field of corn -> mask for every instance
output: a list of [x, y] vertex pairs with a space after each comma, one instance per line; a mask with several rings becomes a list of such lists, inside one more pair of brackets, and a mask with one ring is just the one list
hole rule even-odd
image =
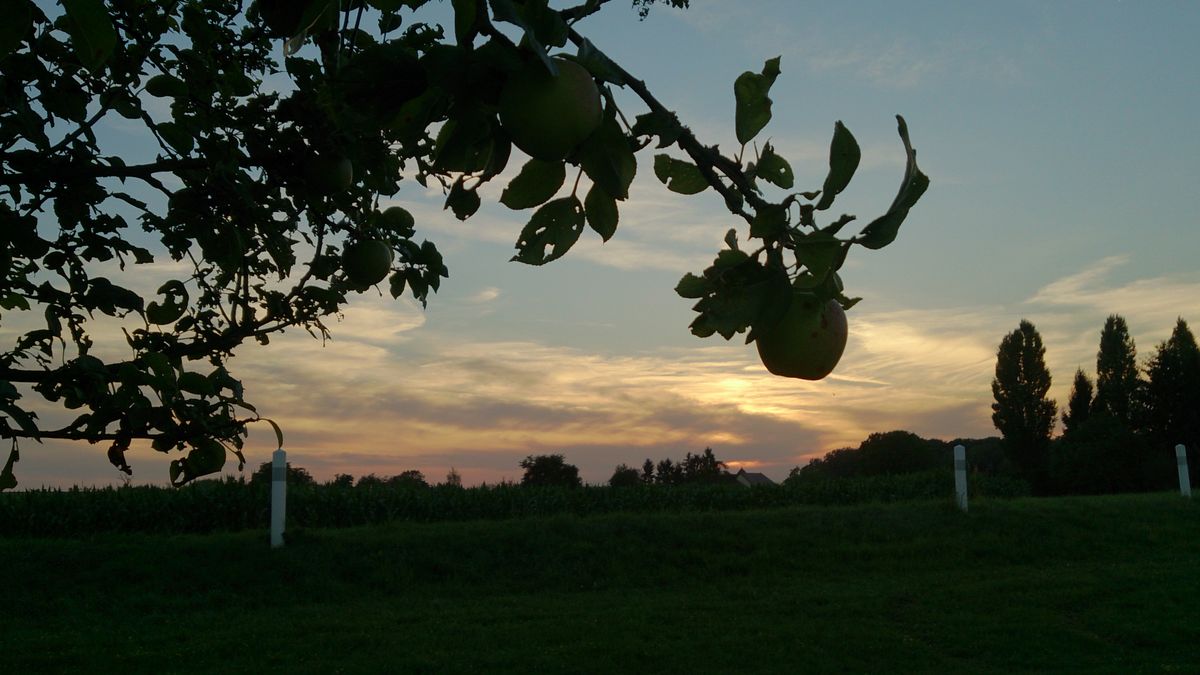
[[[953, 477], [949, 470], [913, 474], [845, 479], [795, 481], [786, 485], [748, 488], [738, 485], [701, 485], [628, 487], [534, 488], [511, 484], [471, 487], [439, 486], [346, 486], [323, 484], [289, 486], [287, 497], [288, 531], [309, 528], [338, 528], [400, 521], [415, 522], [462, 521], [560, 515], [592, 515], [610, 513], [673, 513], [734, 511], [806, 505], [841, 505], [886, 502], [953, 499]], [[180, 489], [152, 486], [31, 490], [0, 494], [0, 536], [84, 536], [103, 532], [198, 533], [268, 528], [270, 486], [227, 479], [199, 482]], [[1028, 495], [1028, 487], [1019, 481], [980, 475], [971, 477], [970, 494], [974, 497], [1018, 497]]]

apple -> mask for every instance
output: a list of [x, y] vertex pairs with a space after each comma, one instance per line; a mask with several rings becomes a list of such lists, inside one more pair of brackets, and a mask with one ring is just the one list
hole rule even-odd
[[499, 102], [499, 119], [515, 145], [531, 157], [547, 161], [561, 161], [599, 126], [602, 120], [601, 102], [598, 87], [588, 71], [582, 65], [556, 56], [553, 60], [558, 70], [558, 76], [551, 75], [541, 63], [533, 63], [511, 76], [501, 91]]
[[756, 342], [760, 358], [768, 371], [776, 375], [818, 381], [831, 373], [843, 354], [847, 339], [847, 320], [844, 310], [836, 300], [829, 300], [823, 303], [809, 292], [795, 291], [788, 310], [776, 325], [757, 337]]
[[382, 281], [390, 272], [394, 254], [388, 244], [380, 240], [372, 239], [354, 241], [347, 245], [343, 251], [342, 258], [342, 266], [348, 278], [359, 288], [367, 288]]
[[309, 186], [317, 190], [323, 195], [331, 195], [347, 191], [353, 185], [354, 177], [353, 165], [348, 158], [336, 155], [314, 155], [309, 158], [304, 165], [304, 177]]

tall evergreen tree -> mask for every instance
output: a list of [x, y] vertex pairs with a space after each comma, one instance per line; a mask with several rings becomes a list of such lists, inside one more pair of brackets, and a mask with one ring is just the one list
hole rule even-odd
[[1186, 322], [1180, 317], [1169, 339], [1159, 345], [1147, 368], [1147, 425], [1156, 441], [1166, 444], [1184, 443], [1194, 453], [1200, 440], [1200, 349]]
[[1093, 393], [1093, 386], [1091, 381], [1082, 369], [1077, 369], [1073, 383], [1067, 410], [1062, 412], [1063, 432], [1065, 436], [1077, 431], [1087, 420], [1091, 412]]
[[1131, 429], [1135, 429], [1135, 399], [1138, 393], [1140, 379], [1136, 363], [1136, 349], [1124, 318], [1118, 315], [1109, 315], [1101, 333], [1096, 372], [1096, 392], [1092, 411], [1110, 415]]
[[1045, 349], [1040, 335], [1030, 322], [1022, 319], [1017, 330], [1005, 336], [999, 346], [995, 375], [992, 385], [994, 399], [992, 420], [1004, 437], [1006, 452], [1014, 467], [1027, 478], [1036, 490], [1040, 490], [1045, 483], [1050, 435], [1057, 413], [1057, 403], [1046, 398], [1052, 380], [1044, 361]]

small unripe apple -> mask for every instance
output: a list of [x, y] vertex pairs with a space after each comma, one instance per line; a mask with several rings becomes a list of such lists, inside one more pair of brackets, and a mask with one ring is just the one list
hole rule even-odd
[[534, 63], [512, 76], [502, 89], [499, 102], [499, 119], [515, 145], [531, 157], [547, 161], [561, 161], [599, 126], [603, 118], [599, 90], [590, 73], [582, 66], [572, 61], [557, 57], [553, 59], [558, 71], [558, 76], [551, 75], [541, 63]]
[[839, 303], [832, 299], [822, 303], [810, 293], [795, 291], [789, 309], [776, 325], [755, 338], [761, 361], [768, 370], [775, 375], [818, 381], [831, 373], [843, 354], [847, 341], [848, 327], [845, 312]]
[[360, 288], [367, 288], [383, 280], [390, 272], [393, 259], [393, 252], [387, 243], [380, 240], [371, 239], [356, 241], [348, 244], [343, 251], [342, 260], [343, 269], [350, 281]]

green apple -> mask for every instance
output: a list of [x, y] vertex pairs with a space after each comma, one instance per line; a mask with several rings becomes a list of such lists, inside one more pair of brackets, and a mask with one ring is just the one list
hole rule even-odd
[[350, 281], [360, 288], [367, 288], [382, 281], [390, 272], [394, 254], [388, 244], [380, 240], [369, 239], [356, 241], [347, 245], [343, 251], [342, 258], [343, 269]]
[[558, 76], [551, 75], [541, 63], [533, 63], [512, 76], [502, 89], [499, 101], [499, 114], [500, 122], [517, 147], [532, 157], [547, 161], [561, 161], [596, 129], [603, 119], [599, 90], [588, 70], [573, 61], [557, 57], [553, 59], [558, 71]]
[[776, 325], [757, 337], [756, 343], [761, 360], [768, 371], [776, 375], [811, 380], [820, 380], [830, 374], [840, 359], [846, 346], [848, 329], [846, 315], [840, 304], [832, 299], [823, 303], [810, 293], [796, 290], [788, 310]]
[[354, 178], [353, 164], [348, 158], [337, 155], [314, 155], [307, 160], [303, 167], [305, 180], [309, 186], [317, 190], [324, 195], [332, 195], [344, 192], [350, 189], [353, 184]]

